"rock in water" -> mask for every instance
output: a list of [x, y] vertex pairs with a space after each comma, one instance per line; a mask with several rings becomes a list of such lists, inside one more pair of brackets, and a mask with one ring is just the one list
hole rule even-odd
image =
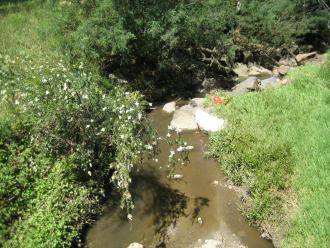
[[176, 130], [189, 131], [193, 131], [199, 129], [195, 120], [194, 111], [188, 109], [188, 107], [183, 106], [186, 108], [181, 108], [175, 111], [173, 117], [173, 118], [170, 124], [171, 128], [175, 129]]
[[172, 176], [172, 179], [177, 180], [183, 179], [184, 176], [180, 174], [176, 174]]
[[144, 246], [143, 245], [136, 242], [132, 243], [126, 248], [144, 248]]
[[198, 126], [201, 130], [208, 132], [215, 132], [220, 130], [224, 128], [224, 120], [222, 119], [220, 119], [208, 113], [203, 110], [197, 109], [195, 115], [195, 119]]
[[218, 240], [210, 239], [209, 240], [205, 240], [204, 245], [203, 243], [202, 248], [222, 248], [222, 242]]
[[173, 102], [166, 103], [163, 108], [163, 112], [164, 111], [168, 113], [171, 113], [175, 111], [176, 107], [176, 103], [175, 101], [171, 101]]
[[255, 90], [259, 87], [258, 86], [259, 81], [257, 77], [249, 77], [249, 78], [238, 84], [232, 88], [232, 94], [234, 95], [238, 95], [251, 91]]

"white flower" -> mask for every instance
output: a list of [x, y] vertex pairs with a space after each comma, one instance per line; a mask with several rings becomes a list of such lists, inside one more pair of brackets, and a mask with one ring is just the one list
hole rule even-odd
[[89, 121], [92, 123], [95, 121], [92, 119]]
[[90, 126], [89, 123], [88, 125], [86, 125], [87, 130]]
[[105, 130], [105, 128], [103, 128], [99, 131], [104, 132]]
[[171, 137], [171, 134], [169, 133], [167, 133], [166, 137]]
[[140, 113], [138, 113], [138, 119], [141, 120], [142, 116], [142, 114]]
[[128, 120], [132, 119], [131, 118], [131, 116], [128, 116]]
[[181, 133], [183, 131], [179, 128], [177, 128], [176, 131], [177, 133]]
[[177, 151], [180, 152], [184, 150], [184, 149], [181, 145], [178, 149], [177, 147]]
[[88, 99], [88, 95], [85, 95], [85, 94], [81, 97], [84, 99]]
[[153, 149], [152, 145], [149, 144], [145, 146], [147, 148], [145, 149], [152, 150]]
[[149, 103], [150, 108], [152, 105], [152, 103]]
[[92, 175], [91, 171], [88, 171], [88, 175], [91, 176]]
[[153, 160], [156, 162], [157, 164], [159, 160], [157, 158]]
[[135, 104], [137, 106], [139, 106], [139, 102], [136, 101]]
[[15, 100], [15, 105], [19, 105], [19, 101], [17, 100]]
[[107, 108], [108, 107], [104, 107], [103, 106], [102, 111], [105, 111]]
[[175, 151], [171, 150], [170, 153], [169, 158], [171, 158], [175, 155]]
[[64, 85], [63, 90], [66, 91], [67, 89], [67, 84], [65, 82]]
[[46, 95], [50, 95], [48, 94], [50, 93], [47, 89], [45, 93]]
[[132, 214], [128, 214], [127, 217], [128, 220], [131, 221], [132, 221], [133, 217]]

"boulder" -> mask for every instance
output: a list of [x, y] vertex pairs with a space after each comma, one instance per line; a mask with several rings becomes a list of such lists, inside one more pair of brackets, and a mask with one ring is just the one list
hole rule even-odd
[[269, 70], [263, 67], [259, 66], [253, 66], [249, 68], [249, 72], [248, 75], [251, 76], [270, 75], [272, 75], [272, 72]]
[[300, 63], [308, 59], [310, 59], [316, 56], [318, 54], [315, 52], [310, 52], [312, 53], [307, 53], [295, 55], [297, 56], [295, 57], [297, 62]]
[[283, 65], [286, 66], [294, 67], [297, 66], [297, 60], [296, 62], [295, 58], [282, 58], [278, 63], [279, 66]]
[[249, 75], [249, 70], [247, 66], [247, 65], [241, 63], [237, 63], [237, 65], [236, 63], [233, 70], [235, 73], [235, 75], [236, 73], [238, 77], [248, 77]]
[[191, 98], [190, 104], [192, 107], [196, 107], [203, 108], [204, 102], [205, 102], [205, 98], [193, 98], [192, 100]]
[[203, 90], [204, 88], [206, 91], [210, 91], [211, 90], [219, 87], [219, 85], [218, 81], [214, 78], [205, 78], [202, 83]]
[[163, 108], [163, 112], [164, 111], [168, 113], [171, 113], [175, 111], [176, 107], [176, 103], [175, 101], [171, 101], [173, 102], [166, 103]]
[[273, 72], [275, 73], [273, 74], [277, 74], [283, 76], [287, 74], [290, 69], [290, 66], [284, 65], [280, 65], [280, 66], [275, 68]]
[[204, 245], [203, 243], [202, 248], [221, 248], [222, 246], [222, 241], [211, 239], [207, 240], [205, 240]]
[[143, 245], [136, 242], [132, 243], [126, 248], [144, 248], [144, 246]]
[[258, 86], [259, 81], [257, 77], [249, 77], [249, 78], [240, 83], [236, 85], [232, 88], [232, 92], [234, 95], [238, 95], [251, 91], [255, 90], [259, 87]]
[[173, 118], [170, 124], [171, 128], [175, 129], [175, 130], [179, 129], [183, 131], [193, 131], [198, 129], [197, 123], [196, 123], [195, 119], [194, 110], [191, 106], [187, 105], [184, 106], [174, 112]]
[[215, 132], [220, 130], [224, 128], [225, 121], [210, 114], [203, 110], [199, 109], [197, 109], [195, 113], [195, 119], [198, 126], [202, 131], [211, 132]]
[[277, 87], [281, 85], [281, 83], [279, 82], [281, 82], [279, 78], [275, 77], [271, 77], [263, 80], [261, 80], [259, 87], [260, 90], [264, 90], [264, 89]]

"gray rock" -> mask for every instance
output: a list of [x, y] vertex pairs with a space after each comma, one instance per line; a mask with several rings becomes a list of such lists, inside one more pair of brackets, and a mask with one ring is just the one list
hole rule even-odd
[[318, 54], [315, 52], [310, 52], [312, 53], [307, 53], [295, 55], [297, 56], [295, 57], [297, 62], [300, 63], [308, 59], [310, 59], [316, 56]]
[[282, 58], [278, 63], [279, 66], [283, 65], [286, 66], [294, 67], [297, 66], [297, 60], [296, 62], [295, 58]]
[[192, 100], [191, 98], [190, 105], [193, 107], [198, 107], [203, 108], [204, 102], [205, 102], [205, 98], [193, 98]]
[[136, 242], [132, 243], [126, 248], [144, 248], [144, 246], [143, 245]]
[[281, 85], [280, 80], [279, 78], [275, 77], [271, 77], [263, 80], [261, 80], [259, 87], [260, 90], [264, 90], [264, 89], [277, 87]]
[[256, 90], [258, 87], [259, 81], [257, 77], [249, 77], [249, 78], [238, 84], [232, 88], [232, 92], [234, 95], [238, 95], [251, 91]]
[[214, 132], [219, 131], [224, 128], [225, 122], [224, 120], [212, 115], [201, 109], [197, 109], [195, 113], [195, 119], [198, 126], [202, 131], [209, 132]]
[[203, 243], [202, 248], [222, 248], [222, 241], [211, 239], [207, 240], [205, 240], [204, 245]]
[[188, 105], [186, 105], [182, 107], [174, 112], [173, 118], [170, 124], [171, 128], [175, 129], [179, 129], [183, 131], [193, 131], [198, 129], [198, 127], [196, 121], [195, 122], [194, 108]]
[[175, 101], [171, 101], [173, 102], [166, 103], [163, 108], [163, 112], [164, 111], [168, 113], [171, 113], [175, 111], [176, 107], [176, 103]]
[[249, 71], [248, 67], [247, 66], [247, 65], [241, 63], [237, 63], [237, 65], [236, 63], [233, 70], [235, 73], [235, 75], [236, 73], [238, 77], [248, 77]]
[[274, 68], [274, 74], [277, 74], [283, 76], [287, 74], [290, 69], [290, 66], [285, 65], [281, 65], [278, 67]]
[[207, 91], [209, 91], [218, 87], [219, 86], [217, 80], [213, 78], [205, 78], [202, 83], [202, 87]]
[[251, 76], [270, 75], [272, 75], [272, 72], [269, 70], [263, 67], [259, 66], [253, 66], [249, 68], [249, 72], [248, 75]]

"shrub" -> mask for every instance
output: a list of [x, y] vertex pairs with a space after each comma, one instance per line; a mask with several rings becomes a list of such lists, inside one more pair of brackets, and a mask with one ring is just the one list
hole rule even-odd
[[100, 203], [111, 182], [122, 195], [122, 206], [129, 211], [133, 207], [129, 190], [130, 174], [135, 165], [139, 165], [145, 153], [153, 154], [156, 143], [156, 137], [146, 117], [145, 109], [148, 105], [139, 93], [126, 91], [122, 88], [116, 87], [105, 88], [100, 85], [101, 78], [83, 68], [83, 63], [72, 67], [59, 60], [45, 57], [43, 61], [35, 61], [27, 56], [18, 57], [14, 60], [7, 56], [0, 56], [0, 84], [2, 85], [0, 103], [2, 108], [0, 142], [1, 183], [0, 239], [5, 247], [40, 247], [47, 243], [51, 247], [69, 247], [73, 240], [77, 238], [81, 229], [100, 209]]
[[145, 2], [137, 1], [126, 2], [114, 0], [108, 1], [98, 0], [96, 1], [67, 1], [65, 5], [55, 7], [55, 21], [60, 28], [58, 32], [62, 37], [63, 32], [67, 34], [63, 44], [70, 53], [74, 59], [83, 58], [90, 60], [99, 65], [103, 73], [112, 73], [129, 81], [132, 88], [142, 90], [148, 96], [156, 96], [167, 95], [181, 90], [184, 94], [186, 89], [194, 87], [196, 82], [201, 81], [206, 77], [214, 77], [225, 87], [223, 76], [230, 75], [232, 66], [235, 61], [257, 61], [270, 67], [275, 63], [271, 58], [276, 58], [296, 43], [302, 43], [311, 42], [310, 37], [318, 34], [319, 43], [329, 41], [329, 30], [326, 26], [330, 14], [316, 1], [297, 1], [279, 0], [255, 1], [241, 0], [238, 8], [237, 2], [228, 0], [216, 1], [211, 0], [205, 1], [149, 1]]

